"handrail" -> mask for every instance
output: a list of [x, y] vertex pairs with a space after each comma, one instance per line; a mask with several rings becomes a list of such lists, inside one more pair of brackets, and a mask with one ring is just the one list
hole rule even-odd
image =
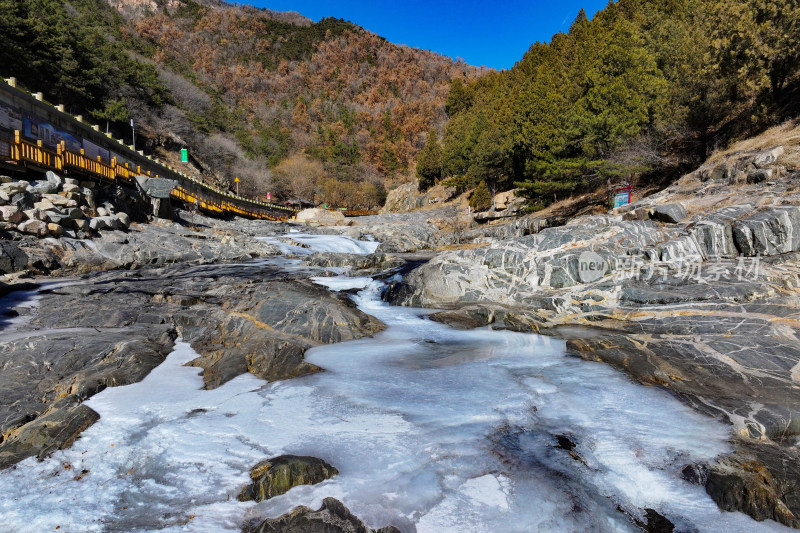
[[[43, 146], [41, 140], [35, 144], [23, 139], [20, 131], [15, 131], [13, 140], [0, 139], [0, 157], [6, 158], [8, 162], [23, 164], [29, 163], [46, 168], [57, 170], [70, 169], [80, 171], [114, 182], [119, 178], [128, 182], [139, 175], [153, 176], [153, 172], [137, 166], [135, 171], [129, 168], [127, 163], [121, 166], [114, 158], [108, 165], [99, 158], [94, 160], [87, 156], [83, 149], [78, 153], [67, 149], [63, 140], [56, 148], [55, 152]], [[171, 195], [179, 200], [198, 205], [201, 209], [216, 214], [230, 213], [248, 217], [272, 220], [285, 220], [294, 214], [294, 210], [283, 206], [255, 201], [224, 192], [186, 176], [182, 176], [201, 191], [191, 192], [179, 185], [171, 191]], [[270, 213], [269, 209], [287, 212], [287, 216], [280, 216]]]

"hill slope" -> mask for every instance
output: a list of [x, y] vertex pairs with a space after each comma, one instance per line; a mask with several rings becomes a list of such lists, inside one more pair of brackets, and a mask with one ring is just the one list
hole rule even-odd
[[31, 89], [43, 91], [49, 100], [64, 103], [75, 113], [89, 113], [98, 121], [107, 120], [115, 134], [129, 139], [128, 119], [134, 119], [147, 139], [146, 149], [174, 162], [178, 148], [189, 147], [194, 169], [220, 185], [232, 187], [234, 177], [241, 177], [242, 192], [260, 196], [268, 191], [283, 197], [312, 197], [337, 204], [371, 206], [380, 201], [385, 185], [408, 175], [431, 127], [441, 128], [445, 120], [444, 103], [452, 77], [476, 78], [478, 69], [429, 52], [399, 46], [343, 20], [325, 19], [315, 24], [301, 15], [234, 6], [213, 0], [39, 0], [0, 0], [0, 8], [11, 15], [0, 22], [0, 76], [14, 76]]

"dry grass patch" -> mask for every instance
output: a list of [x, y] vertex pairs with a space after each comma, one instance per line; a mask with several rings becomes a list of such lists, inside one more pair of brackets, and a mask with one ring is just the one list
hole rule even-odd
[[707, 163], [716, 163], [729, 158], [750, 153], [755, 153], [783, 145], [785, 152], [779, 160], [779, 164], [791, 169], [800, 168], [800, 120], [791, 120], [767, 130], [760, 135], [737, 142], [726, 149], [716, 152], [708, 159]]

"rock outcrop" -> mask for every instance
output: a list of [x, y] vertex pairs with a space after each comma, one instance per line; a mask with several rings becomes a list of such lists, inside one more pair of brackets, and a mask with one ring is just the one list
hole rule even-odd
[[107, 387], [140, 381], [171, 352], [176, 336], [182, 336], [201, 356], [192, 363], [202, 368], [206, 387], [213, 388], [247, 371], [268, 380], [284, 379], [319, 370], [302, 359], [305, 351], [312, 346], [364, 337], [382, 329], [382, 323], [358, 310], [349, 299], [336, 296], [296, 274], [292, 277], [275, 268], [252, 263], [245, 265], [223, 265], [203, 266], [177, 265], [163, 268], [95, 274], [77, 283], [46, 289], [40, 298], [38, 309], [18, 331], [6, 331], [0, 342], [0, 359], [4, 371], [0, 375], [0, 469], [31, 456], [42, 456], [69, 445], [85, 427], [93, 423], [97, 415], [80, 403]]
[[418, 209], [424, 209], [433, 206], [439, 206], [452, 199], [455, 195], [455, 188], [436, 185], [425, 191], [419, 191], [417, 182], [410, 182], [399, 186], [389, 192], [384, 206], [381, 210], [381, 214], [398, 213], [402, 213]]
[[[387, 299], [396, 303], [448, 309], [431, 317], [462, 328], [490, 324], [522, 331], [538, 331], [567, 337], [569, 350], [583, 357], [611, 364], [644, 384], [666, 388], [698, 411], [730, 421], [738, 443], [736, 453], [711, 467], [706, 487], [723, 509], [744, 511], [759, 520], [769, 518], [796, 527], [800, 511], [800, 487], [796, 470], [781, 465], [800, 463], [796, 445], [800, 429], [800, 343], [800, 193], [800, 172], [769, 184], [749, 184], [726, 172], [692, 173], [665, 191], [607, 215], [577, 217], [563, 226], [543, 229], [538, 233], [514, 239], [493, 239], [483, 248], [442, 252], [385, 293]], [[738, 172], [752, 167], [780, 162], [780, 150], [736, 162]]]
[[316, 484], [331, 478], [339, 473], [337, 469], [321, 459], [307, 456], [283, 455], [260, 462], [250, 470], [251, 483], [243, 489], [239, 496], [240, 501], [254, 501], [259, 502], [285, 493], [295, 486]]
[[400, 268], [405, 264], [404, 260], [396, 257], [388, 256], [385, 254], [372, 254], [364, 255], [330, 252], [316, 252], [305, 259], [304, 263], [311, 266], [324, 267], [348, 268], [353, 270], [360, 275], [368, 275], [373, 273], [392, 270]]
[[299, 223], [303, 223], [310, 226], [337, 226], [346, 225], [346, 218], [340, 211], [315, 208], [305, 209], [296, 214], [295, 221]]
[[284, 515], [274, 519], [267, 519], [260, 523], [251, 524], [243, 528], [243, 533], [401, 533], [398, 529], [392, 526], [384, 527], [376, 530], [368, 527], [348, 510], [341, 502], [333, 498], [325, 498], [321, 508], [315, 511], [307, 507], [301, 506]]

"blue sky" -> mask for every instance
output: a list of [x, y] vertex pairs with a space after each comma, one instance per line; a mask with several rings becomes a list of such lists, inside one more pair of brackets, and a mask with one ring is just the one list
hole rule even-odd
[[433, 51], [456, 58], [460, 57], [472, 65], [501, 69], [513, 67], [533, 42], [549, 41], [554, 33], [567, 30], [582, 6], [590, 17], [607, 5], [608, 0], [521, 1], [517, 0], [484, 1], [466, 0], [427, 1], [423, 0], [353, 0], [344, 2], [320, 0], [238, 0], [242, 2], [279, 11], [296, 11], [316, 21], [328, 16], [349, 20], [393, 42]]

